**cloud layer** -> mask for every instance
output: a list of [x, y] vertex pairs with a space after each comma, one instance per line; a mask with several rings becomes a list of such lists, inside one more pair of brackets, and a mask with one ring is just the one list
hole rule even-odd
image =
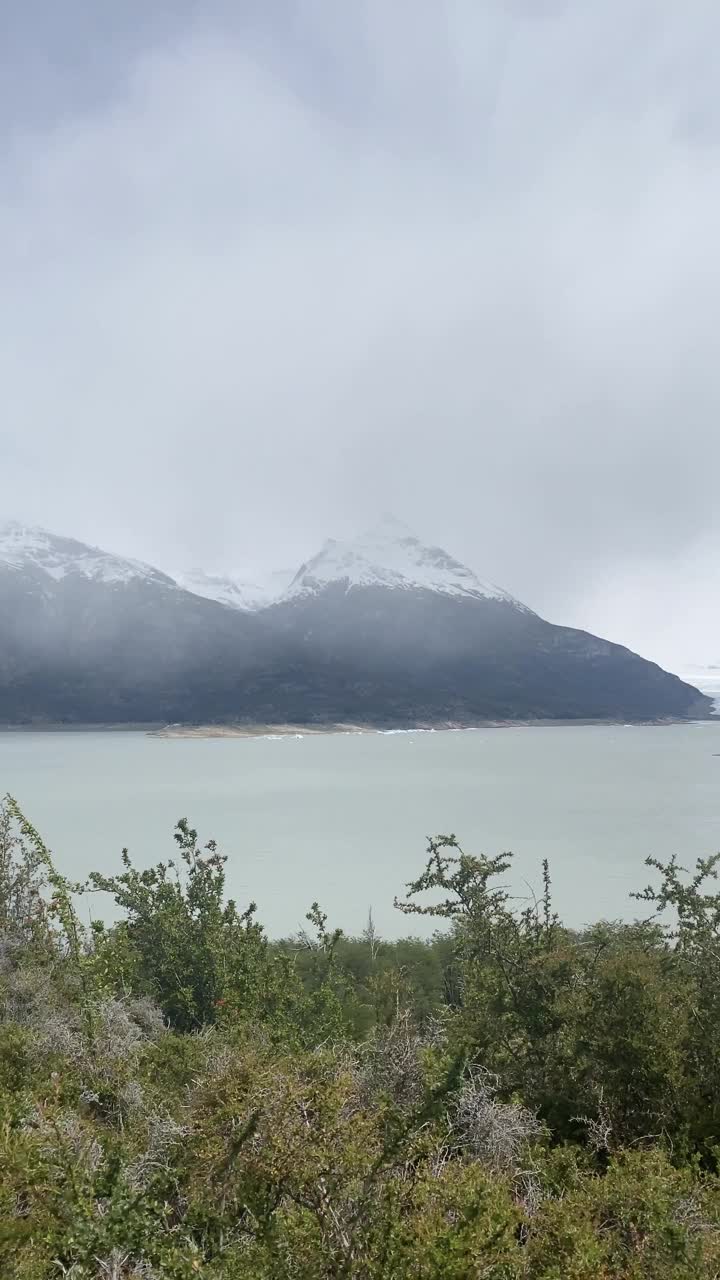
[[110, 29], [76, 0], [52, 23], [57, 7], [37, 2], [6, 44], [11, 86], [0, 172], [0, 358], [5, 396], [0, 442], [7, 512], [170, 566], [197, 563], [217, 569], [299, 562], [327, 534], [345, 535], [388, 508], [553, 619], [585, 624], [668, 662], [720, 656], [717, 595], [720, 376], [716, 356], [720, 109], [712, 60], [720, 37], [720, 9], [702, 0], [679, 6], [648, 0], [599, 4], [425, 0], [156, 6], [151, 20], [133, 0]]

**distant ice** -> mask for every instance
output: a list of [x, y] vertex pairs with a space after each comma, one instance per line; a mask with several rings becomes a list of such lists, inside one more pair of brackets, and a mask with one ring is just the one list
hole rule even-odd
[[682, 680], [696, 687], [703, 693], [714, 700], [714, 714], [720, 715], [720, 667], [714, 666], [688, 666], [676, 673]]

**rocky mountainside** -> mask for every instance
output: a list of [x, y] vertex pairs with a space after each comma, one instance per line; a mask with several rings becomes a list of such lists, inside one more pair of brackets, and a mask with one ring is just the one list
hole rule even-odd
[[240, 581], [193, 576], [180, 582], [154, 568], [39, 530], [17, 525], [0, 526], [0, 722], [238, 721], [319, 723], [343, 721], [395, 725], [543, 719], [656, 719], [710, 714], [712, 703], [691, 686], [620, 646], [579, 631], [548, 623], [505, 591], [485, 581], [440, 548], [425, 545], [405, 527], [388, 520], [353, 542], [328, 542], [296, 575], [275, 603], [263, 604], [279, 587], [253, 596]]

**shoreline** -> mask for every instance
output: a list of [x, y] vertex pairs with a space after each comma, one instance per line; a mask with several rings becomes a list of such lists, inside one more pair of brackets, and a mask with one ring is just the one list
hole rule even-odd
[[171, 725], [148, 731], [147, 736], [162, 739], [248, 739], [257, 738], [272, 739], [338, 735], [363, 735], [372, 734], [386, 736], [416, 733], [473, 732], [486, 729], [542, 728], [593, 727], [653, 727], [660, 728], [693, 723], [713, 723], [713, 717], [706, 720], [691, 720], [682, 718], [638, 721], [582, 719], [486, 720], [471, 724], [453, 722], [421, 723], [399, 726], [382, 726], [367, 724], [296, 725], [292, 724], [266, 725], [209, 725], [205, 726]]
[[335, 723], [323, 724], [164, 724], [156, 722], [64, 724], [60, 723], [24, 724], [0, 724], [0, 733], [93, 733], [138, 732], [153, 738], [170, 740], [189, 739], [201, 740], [216, 739], [270, 739], [373, 734], [387, 736], [412, 733], [471, 732], [486, 729], [592, 727], [650, 727], [663, 728], [679, 725], [720, 723], [720, 715], [697, 718], [665, 718], [653, 720], [633, 720], [580, 718], [574, 719], [480, 720], [472, 724], [449, 721], [425, 722], [397, 725]]

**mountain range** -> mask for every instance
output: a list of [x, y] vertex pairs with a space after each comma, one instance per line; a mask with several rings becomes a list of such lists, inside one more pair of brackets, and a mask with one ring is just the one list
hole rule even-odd
[[15, 523], [0, 525], [0, 723], [246, 722], [404, 726], [549, 719], [652, 720], [710, 715], [713, 703], [692, 686], [621, 646], [582, 631], [552, 624], [439, 548], [427, 545], [397, 521], [385, 520], [356, 541], [329, 541], [294, 573], [279, 572], [259, 581], [209, 575], [200, 570], [174, 575], [49, 532]]

